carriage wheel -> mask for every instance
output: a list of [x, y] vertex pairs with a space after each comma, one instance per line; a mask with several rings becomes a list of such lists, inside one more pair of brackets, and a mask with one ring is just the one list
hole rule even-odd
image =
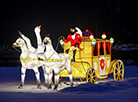
[[81, 82], [87, 81], [86, 80], [86, 78], [80, 78]]
[[86, 75], [86, 82], [94, 83], [95, 85], [97, 78], [96, 74], [95, 69], [91, 68], [89, 68]]
[[114, 73], [113, 71], [114, 75], [114, 80], [117, 81], [123, 80], [124, 76], [124, 65], [122, 61], [121, 60], [117, 60], [114, 65]]

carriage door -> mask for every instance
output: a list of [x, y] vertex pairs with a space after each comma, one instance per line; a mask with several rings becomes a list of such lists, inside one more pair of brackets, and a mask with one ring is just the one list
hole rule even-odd
[[105, 61], [104, 50], [105, 50], [104, 47], [104, 45], [105, 47], [104, 42], [99, 42], [99, 55], [100, 53], [99, 60], [99, 68], [100, 74], [99, 72], [100, 76], [105, 76], [106, 74], [106, 64], [105, 63], [106, 59]]
[[105, 61], [105, 57], [99, 57], [99, 68], [100, 74], [99, 72], [100, 76], [105, 76], [106, 74]]

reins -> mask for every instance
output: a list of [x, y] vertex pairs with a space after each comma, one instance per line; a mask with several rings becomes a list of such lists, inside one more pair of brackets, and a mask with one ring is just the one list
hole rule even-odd
[[56, 48], [56, 52], [59, 46], [59, 43], [62, 37], [64, 39], [66, 38], [64, 36], [60, 36], [58, 39], [58, 42]]
[[19, 50], [14, 46], [11, 46], [18, 52], [22, 52]]

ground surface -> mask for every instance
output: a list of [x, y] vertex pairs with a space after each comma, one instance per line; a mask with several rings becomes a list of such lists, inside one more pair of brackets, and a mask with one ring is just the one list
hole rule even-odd
[[24, 86], [23, 89], [17, 89], [20, 84], [20, 67], [0, 67], [0, 102], [49, 102], [93, 102], [91, 101], [100, 102], [100, 101], [107, 102], [138, 102], [138, 66], [125, 66], [125, 73], [124, 80], [117, 82], [113, 80], [113, 78], [112, 74], [106, 79], [97, 81], [97, 84], [93, 84], [77, 81], [74, 82], [74, 87], [70, 87], [69, 82], [64, 83], [66, 82], [64, 81], [69, 79], [63, 79], [61, 83], [58, 88], [58, 91], [49, 90], [44, 87], [44, 83], [43, 72], [41, 68], [39, 68], [41, 76], [41, 83], [42, 89], [37, 89], [36, 86], [36, 82], [34, 74], [34, 72], [30, 70], [27, 70], [26, 75], [26, 81]]

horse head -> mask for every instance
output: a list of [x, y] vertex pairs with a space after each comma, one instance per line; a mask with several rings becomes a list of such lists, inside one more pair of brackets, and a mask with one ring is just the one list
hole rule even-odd
[[51, 38], [46, 36], [43, 41], [44, 43], [44, 45], [51, 45], [52, 43], [51, 39], [49, 39]]
[[22, 47], [24, 44], [24, 40], [22, 38], [18, 38], [15, 43], [14, 42], [12, 46], [15, 47]]

